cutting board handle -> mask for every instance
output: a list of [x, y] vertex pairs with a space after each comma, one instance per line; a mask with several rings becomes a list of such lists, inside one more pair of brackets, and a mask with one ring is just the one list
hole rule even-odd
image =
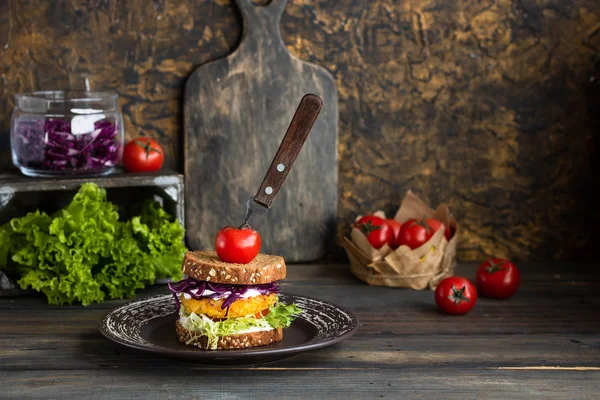
[[235, 0], [235, 2], [243, 16], [245, 24], [258, 16], [258, 18], [265, 18], [274, 19], [277, 24], [284, 10], [288, 0], [272, 0], [269, 4], [264, 6], [256, 5], [250, 0]]
[[280, 29], [280, 20], [287, 4], [288, 0], [272, 0], [269, 4], [264, 6], [256, 5], [250, 0], [235, 0], [236, 3], [243, 17], [243, 28], [242, 39], [238, 48], [230, 57], [232, 58], [241, 57], [259, 58], [267, 59], [281, 53], [290, 55], [282, 39]]

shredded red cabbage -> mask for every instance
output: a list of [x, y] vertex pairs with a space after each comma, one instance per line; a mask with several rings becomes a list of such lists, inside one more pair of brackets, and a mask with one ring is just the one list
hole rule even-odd
[[[280, 293], [279, 286], [274, 282], [265, 284], [251, 285], [239, 285], [215, 283], [204, 281], [200, 281], [193, 278], [188, 278], [175, 283], [168, 283], [168, 286], [172, 293], [179, 309], [180, 305], [179, 294], [186, 293], [195, 299], [212, 298], [222, 298], [223, 294], [230, 293], [222, 304], [221, 309], [227, 309], [227, 313], [230, 306], [242, 296], [247, 290], [253, 289], [258, 291], [262, 294]], [[203, 294], [208, 290], [215, 293]]]
[[31, 119], [22, 118], [17, 121], [13, 135], [13, 147], [19, 165], [27, 168], [43, 170], [95, 170], [115, 166], [119, 161], [120, 142], [118, 121], [106, 119], [98, 120], [93, 123], [93, 130], [85, 133], [72, 133], [70, 120], [59, 118]]

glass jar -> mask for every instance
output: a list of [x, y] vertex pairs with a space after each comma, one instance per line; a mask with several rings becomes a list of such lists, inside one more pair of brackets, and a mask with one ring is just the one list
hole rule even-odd
[[48, 177], [71, 175], [105, 175], [113, 171], [121, 159], [124, 141], [122, 116], [117, 107], [118, 94], [110, 92], [87, 92], [42, 91], [15, 95], [16, 104], [11, 121], [11, 146], [13, 163], [27, 176]]

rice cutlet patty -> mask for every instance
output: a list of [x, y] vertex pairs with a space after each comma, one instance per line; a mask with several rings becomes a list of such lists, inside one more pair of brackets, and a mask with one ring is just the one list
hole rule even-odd
[[181, 294], [180, 299], [183, 306], [189, 313], [204, 314], [211, 318], [231, 318], [242, 317], [259, 313], [270, 308], [277, 300], [277, 294], [271, 294], [267, 295], [261, 295], [245, 299], [240, 299], [232, 303], [227, 313], [227, 308], [223, 309], [221, 308], [225, 299], [187, 299]]

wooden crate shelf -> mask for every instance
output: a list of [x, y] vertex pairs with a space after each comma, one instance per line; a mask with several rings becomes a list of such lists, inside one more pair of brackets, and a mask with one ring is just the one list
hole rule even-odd
[[[83, 183], [92, 182], [108, 190], [109, 195], [117, 189], [122, 193], [130, 192], [132, 200], [144, 194], [158, 196], [166, 209], [178, 219], [185, 228], [184, 186], [183, 175], [170, 171], [161, 171], [154, 173], [131, 173], [120, 171], [111, 175], [99, 177], [34, 178], [24, 176], [19, 173], [13, 172], [0, 174], [0, 225], [25, 212], [33, 211], [32, 207], [37, 203], [46, 208], [53, 208], [51, 204], [47, 204], [49, 199], [53, 200], [54, 208], [58, 208], [67, 204], [57, 204], [70, 200], [68, 193], [61, 197], [61, 192], [75, 192]], [[135, 191], [126, 190], [136, 188]]]

